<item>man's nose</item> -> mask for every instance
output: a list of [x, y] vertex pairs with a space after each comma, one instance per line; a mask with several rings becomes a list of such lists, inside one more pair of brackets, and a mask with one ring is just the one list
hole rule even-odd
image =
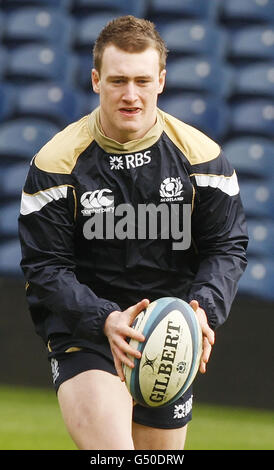
[[137, 97], [136, 88], [135, 84], [132, 82], [128, 82], [125, 87], [124, 93], [123, 95], [123, 99], [126, 101], [130, 102], [134, 102], [135, 101]]

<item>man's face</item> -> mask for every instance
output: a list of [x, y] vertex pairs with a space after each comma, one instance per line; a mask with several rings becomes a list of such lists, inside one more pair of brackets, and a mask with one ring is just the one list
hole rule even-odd
[[105, 135], [121, 143], [136, 139], [142, 138], [155, 123], [156, 119], [157, 97], [163, 90], [165, 79], [165, 69], [160, 73], [159, 64], [159, 55], [157, 50], [151, 47], [140, 53], [132, 53], [126, 52], [112, 45], [108, 45], [103, 54], [100, 75], [96, 69], [92, 69], [92, 76], [93, 90], [100, 95], [100, 113], [101, 125]]

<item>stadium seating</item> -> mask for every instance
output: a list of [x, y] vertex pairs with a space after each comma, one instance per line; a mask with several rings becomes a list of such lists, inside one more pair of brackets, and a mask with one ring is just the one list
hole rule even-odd
[[138, 17], [144, 17], [146, 13], [147, 0], [114, 0], [75, 0], [73, 5], [74, 11], [78, 14], [89, 14], [94, 13], [111, 11], [119, 15], [130, 14], [134, 15]]
[[244, 28], [234, 32], [230, 36], [230, 41], [229, 56], [231, 60], [237, 61], [244, 60], [248, 61], [261, 60], [274, 60], [274, 23], [267, 26], [252, 26]]
[[0, 0], [0, 7], [5, 11], [13, 11], [14, 9], [27, 7], [38, 6], [43, 6], [54, 7], [56, 10], [59, 9], [63, 11], [68, 10], [69, 12], [72, 6], [73, 0], [7, 0]]
[[274, 144], [272, 140], [264, 138], [251, 136], [248, 137], [244, 137], [236, 138], [229, 140], [223, 145], [223, 149], [226, 156], [239, 175], [248, 178], [255, 178], [268, 179], [274, 177]]
[[14, 200], [20, 198], [23, 186], [30, 166], [25, 163], [20, 163], [1, 168], [0, 179], [0, 199], [2, 202]]
[[273, 287], [274, 271], [274, 266], [273, 259], [269, 259], [268, 257], [263, 257], [259, 259], [253, 259], [250, 257], [246, 270], [239, 282], [239, 293], [268, 300], [274, 300], [274, 291]]
[[0, 44], [0, 80], [4, 80], [8, 62], [8, 53], [5, 47], [2, 47]]
[[236, 22], [254, 23], [263, 22], [267, 23], [270, 22], [274, 23], [274, 13], [273, 2], [268, 0], [222, 0], [220, 8], [220, 14], [223, 20], [228, 23], [233, 24]]
[[2, 84], [0, 81], [0, 123], [12, 117], [13, 114], [15, 110], [15, 98], [16, 94], [14, 89], [7, 84], [2, 82]]
[[234, 71], [235, 77], [233, 94], [244, 96], [260, 96], [264, 97], [269, 96], [274, 97], [274, 61], [272, 62], [255, 63], [239, 69]]
[[75, 83], [75, 77], [77, 69], [77, 62], [76, 57], [72, 54], [68, 54], [68, 51], [60, 47], [49, 45], [35, 44], [31, 44], [18, 47], [11, 51], [9, 61], [7, 75], [16, 83], [26, 83], [28, 81], [42, 80], [47, 81], [57, 81], [68, 84]]
[[84, 18], [79, 19], [76, 24], [75, 37], [75, 48], [82, 50], [88, 50], [91, 54], [92, 48], [99, 33], [104, 26], [111, 20], [116, 16], [120, 16], [115, 12], [108, 12], [104, 13], [98, 12], [100, 13], [90, 15]]
[[93, 58], [91, 52], [92, 51], [89, 51], [85, 52], [79, 53], [77, 58], [78, 62], [78, 70], [80, 71], [77, 77], [77, 83], [80, 88], [85, 91], [90, 91], [91, 89], [91, 72], [93, 65]]
[[258, 257], [261, 256], [266, 256], [273, 257], [273, 265], [274, 263], [274, 220], [264, 220], [248, 219], [248, 231], [249, 235], [248, 252], [248, 256]]
[[165, 41], [170, 52], [170, 55], [205, 55], [210, 57], [223, 58], [226, 52], [227, 46], [227, 37], [225, 31], [216, 25], [211, 25], [205, 21], [194, 20], [182, 21], [172, 21], [159, 28], [161, 35]]
[[200, 92], [222, 97], [226, 97], [230, 95], [232, 91], [233, 79], [233, 74], [231, 68], [223, 64], [223, 62], [206, 57], [187, 57], [171, 61], [168, 65], [168, 69], [166, 86], [166, 90], [170, 90], [174, 91], [181, 90]]
[[265, 180], [263, 182], [249, 181], [241, 182], [240, 187], [240, 191], [241, 197], [245, 211], [247, 217], [259, 218], [260, 216], [262, 219], [267, 218], [274, 219], [274, 189], [273, 180], [269, 182]]
[[79, 119], [90, 111], [89, 110], [85, 94], [77, 89], [52, 83], [41, 83], [24, 87], [17, 100], [17, 114], [25, 116], [38, 117], [44, 119], [48, 119], [57, 125], [63, 127]]
[[[0, 233], [0, 274], [20, 275], [19, 261], [20, 251], [16, 233], [18, 204], [30, 160], [41, 147], [64, 126], [92, 110], [99, 104], [99, 96], [92, 91], [90, 74], [92, 66], [92, 48], [99, 32], [105, 24], [116, 16], [127, 14], [148, 18], [155, 22], [169, 49], [166, 89], [159, 99], [159, 107], [201, 130], [222, 144], [225, 153], [239, 176], [242, 199], [247, 213], [250, 238], [248, 253], [251, 260], [239, 291], [260, 296], [272, 294], [270, 260], [273, 255], [274, 223], [274, 160], [273, 156], [274, 102], [274, 17], [273, 0], [151, 0], [13, 0], [0, 0]], [[14, 243], [7, 243], [7, 237], [16, 237]]]
[[20, 210], [20, 200], [17, 201], [0, 205], [0, 240], [13, 238], [18, 236], [18, 218]]
[[159, 102], [159, 107], [168, 113], [173, 115], [179, 119], [201, 130], [207, 134], [212, 138], [218, 139], [225, 135], [228, 128], [229, 118], [228, 109], [224, 106], [223, 102], [212, 98], [204, 97], [198, 94], [184, 94], [182, 93], [168, 98], [160, 97]]
[[261, 135], [266, 137], [273, 138], [274, 120], [274, 99], [266, 99], [254, 98], [256, 99], [245, 100], [242, 102], [231, 104], [231, 131], [236, 134], [238, 133], [253, 134]]
[[34, 42], [45, 43], [47, 44], [69, 46], [72, 40], [73, 26], [73, 20], [71, 16], [60, 11], [56, 11], [54, 8], [39, 7], [35, 8], [24, 8], [15, 10], [8, 15], [4, 36], [4, 41], [10, 44], [20, 45], [20, 43]]
[[2, 40], [2, 37], [4, 29], [5, 19], [5, 14], [1, 11], [1, 7], [0, 10], [0, 40]]
[[5, 122], [0, 127], [0, 164], [3, 165], [22, 160], [30, 161], [30, 160], [41, 147], [61, 129], [59, 127], [46, 121], [40, 120], [36, 118], [32, 119], [28, 117]]
[[218, 8], [218, 2], [215, 0], [208, 1], [200, 0], [155, 0], [151, 0], [150, 3], [148, 12], [150, 16], [155, 21], [164, 22], [170, 19], [187, 18], [197, 18], [206, 20], [210, 21], [216, 19]]
[[12, 240], [4, 242], [5, 243], [0, 243], [0, 276], [17, 277], [22, 277], [22, 272], [20, 267], [21, 255], [21, 250], [20, 245], [18, 239]]

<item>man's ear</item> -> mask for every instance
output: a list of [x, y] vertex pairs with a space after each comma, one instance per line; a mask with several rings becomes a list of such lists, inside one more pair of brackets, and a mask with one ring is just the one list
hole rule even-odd
[[94, 92], [99, 94], [100, 92], [100, 79], [99, 72], [95, 69], [93, 68], [91, 73], [91, 77], [93, 90]]
[[166, 70], [164, 69], [160, 72], [159, 81], [159, 89], [158, 93], [161, 94], [163, 91], [165, 84], [166, 74]]

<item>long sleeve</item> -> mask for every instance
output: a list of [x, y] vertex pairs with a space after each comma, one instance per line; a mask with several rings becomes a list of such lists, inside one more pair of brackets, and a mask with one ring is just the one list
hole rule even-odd
[[193, 239], [197, 249], [200, 261], [199, 268], [189, 294], [189, 300], [196, 298], [207, 313], [210, 326], [215, 329], [226, 321], [237, 290], [237, 284], [247, 265], [246, 252], [248, 238], [245, 217], [240, 197], [236, 173], [222, 154], [209, 162], [191, 166], [193, 183], [196, 189], [195, 205], [192, 220], [192, 227]]
[[[108, 314], [114, 310], [120, 310], [118, 305], [102, 298], [98, 298], [88, 286], [80, 283], [77, 279], [75, 273], [74, 245], [75, 207], [75, 194], [73, 180], [70, 174], [51, 173], [40, 170], [35, 164], [35, 159], [31, 165], [27, 179], [23, 190], [19, 220], [19, 233], [22, 250], [22, 257], [21, 266], [27, 282], [27, 298], [31, 312], [35, 322], [35, 316], [55, 316], [55, 328], [63, 330], [65, 324], [68, 333], [97, 342], [103, 338], [103, 325]], [[58, 326], [58, 317], [60, 321]]]

